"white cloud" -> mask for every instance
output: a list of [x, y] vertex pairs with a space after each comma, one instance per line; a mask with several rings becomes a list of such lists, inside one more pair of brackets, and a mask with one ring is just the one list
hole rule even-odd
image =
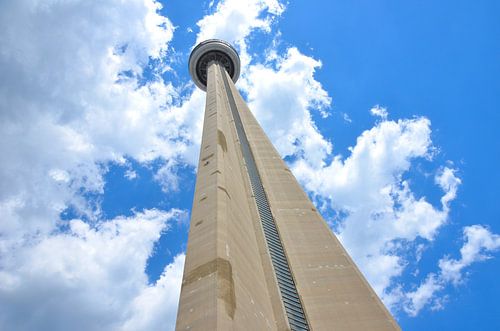
[[443, 288], [439, 281], [434, 274], [430, 274], [426, 279], [416, 290], [409, 292], [405, 294], [407, 302], [403, 309], [411, 316], [416, 316], [422, 308], [426, 305], [433, 299], [435, 292], [442, 290]]
[[131, 169], [127, 169], [124, 174], [125, 178], [129, 179], [130, 180], [136, 179], [138, 177], [137, 173], [133, 170]]
[[183, 139], [179, 145], [182, 149], [182, 158], [188, 165], [197, 166], [202, 134], [204, 113], [206, 93], [198, 89], [194, 89], [191, 95], [190, 95], [183, 101], [181, 105], [172, 108], [172, 113], [175, 117], [177, 122], [181, 124], [180, 128], [175, 128]]
[[[150, 286], [145, 272], [146, 263], [161, 232], [167, 229], [167, 221], [180, 216], [178, 212], [145, 211], [132, 217], [103, 220], [100, 214], [99, 199], [88, 199], [88, 195], [101, 196], [105, 186], [104, 176], [110, 162], [125, 165], [129, 158], [146, 163], [155, 160], [171, 171], [183, 160], [183, 154], [192, 144], [183, 128], [185, 119], [173, 105], [178, 90], [159, 76], [169, 67], [165, 61], [174, 30], [170, 21], [159, 14], [160, 4], [152, 0], [108, 0], [97, 3], [85, 1], [29, 1], [0, 2], [0, 129], [0, 152], [4, 161], [0, 165], [0, 292], [0, 328], [8, 330], [120, 330], [142, 325], [149, 330], [162, 329], [166, 325], [172, 327], [176, 308], [183, 256], [176, 258], [156, 283]], [[83, 219], [66, 222], [60, 219], [60, 212], [71, 206]], [[147, 296], [155, 296], [162, 313], [144, 302]], [[142, 82], [143, 69], [153, 60], [149, 81]]]
[[[293, 155], [302, 155], [304, 159], [313, 164], [322, 164], [322, 160], [331, 150], [331, 145], [320, 133], [314, 123], [311, 112], [318, 110], [323, 117], [327, 116], [325, 109], [329, 107], [331, 100], [327, 93], [314, 77], [315, 70], [321, 66], [320, 62], [299, 52], [297, 48], [289, 48], [285, 54], [276, 58], [275, 69], [269, 64], [250, 65], [240, 85], [248, 97], [248, 105], [283, 157]], [[276, 121], [277, 117], [281, 121]]]
[[402, 309], [410, 316], [415, 316], [425, 307], [435, 310], [442, 309], [449, 296], [443, 292], [449, 284], [457, 285], [464, 280], [463, 270], [475, 262], [491, 258], [488, 253], [500, 249], [500, 236], [479, 225], [464, 227], [464, 245], [461, 249], [461, 258], [457, 260], [446, 256], [439, 261], [439, 271], [428, 274], [418, 287], [407, 289], [409, 284], [402, 284], [399, 276], [412, 265], [417, 267], [414, 277], [418, 276], [418, 265], [426, 245], [435, 240], [441, 227], [447, 223], [450, 211], [450, 204], [456, 197], [461, 181], [456, 175], [457, 170], [446, 166], [438, 168], [433, 182], [443, 191], [439, 206], [432, 205], [425, 196], [417, 197], [411, 188], [408, 174], [416, 159], [431, 160], [436, 148], [432, 146], [430, 121], [424, 117], [394, 121], [387, 120], [387, 109], [376, 106], [370, 111], [381, 119], [373, 128], [362, 133], [357, 139], [355, 146], [349, 149], [350, 154], [346, 159], [339, 155], [334, 156], [330, 164], [309, 162], [300, 158], [292, 164], [293, 171], [306, 188], [321, 202], [325, 202], [340, 215], [333, 224], [339, 237], [370, 283], [389, 308], [395, 311]]
[[490, 253], [500, 250], [500, 235], [491, 233], [487, 228], [481, 225], [472, 225], [463, 228], [463, 237], [464, 243], [460, 250], [461, 255], [460, 259], [452, 259], [448, 255], [439, 260], [439, 272], [437, 275], [433, 273], [429, 274], [424, 282], [418, 286], [415, 290], [402, 294], [403, 308], [410, 316], [416, 316], [425, 306], [430, 305], [434, 310], [443, 308], [443, 301], [447, 301], [447, 296], [440, 293], [450, 284], [457, 286], [461, 284], [464, 280], [463, 270], [474, 263], [491, 258]]
[[447, 167], [443, 167], [438, 173], [435, 178], [436, 182], [446, 193], [441, 199], [441, 202], [444, 208], [448, 208], [448, 203], [456, 198], [458, 186], [461, 184], [461, 180], [455, 175], [456, 170]]
[[347, 113], [342, 113], [339, 115], [341, 115], [344, 121], [348, 123], [352, 123], [352, 120]]
[[469, 266], [473, 263], [485, 260], [492, 257], [487, 253], [496, 251], [500, 249], [500, 235], [491, 233], [488, 229], [480, 225], [472, 225], [464, 228], [463, 233], [465, 242], [463, 246], [460, 250], [461, 258], [457, 260], [445, 257], [439, 261], [439, 265], [441, 272], [441, 276], [444, 281], [451, 282], [456, 285], [463, 281], [463, 269]]
[[430, 121], [424, 117], [415, 119], [394, 121], [383, 120], [359, 136], [355, 146], [350, 148], [350, 155], [345, 159], [340, 156], [335, 156], [330, 164], [324, 165], [299, 160], [293, 164], [293, 171], [306, 188], [315, 194], [317, 198], [328, 202], [333, 209], [347, 215], [337, 220], [336, 227], [339, 237], [378, 294], [389, 304], [395, 301], [395, 293], [389, 290], [395, 286], [394, 280], [402, 274], [407, 265], [404, 257], [414, 249], [417, 239], [433, 241], [439, 228], [445, 224], [448, 218], [449, 204], [455, 196], [460, 180], [454, 176], [454, 169], [442, 168], [436, 178], [436, 184], [444, 190], [441, 206], [434, 206], [423, 197], [416, 197], [403, 175], [409, 171], [413, 161], [418, 158], [430, 158], [432, 151]]
[[376, 105], [370, 109], [370, 113], [374, 116], [377, 116], [383, 119], [384, 120], [386, 120], [388, 116], [388, 112], [386, 108], [378, 105]]
[[[97, 217], [100, 209], [82, 197], [81, 192], [101, 194], [104, 187], [103, 174], [107, 171], [106, 162], [122, 163], [126, 156], [142, 162], [149, 162], [156, 159], [169, 160], [168, 164], [172, 169], [190, 143], [189, 138], [182, 129], [181, 119], [171, 105], [178, 92], [154, 73], [165, 70], [163, 59], [175, 29], [168, 19], [158, 14], [159, 4], [152, 0], [138, 0], [126, 2], [110, 0], [94, 4], [83, 1], [55, 1], [49, 2], [27, 1], [3, 2], [0, 6], [0, 68], [2, 75], [0, 85], [0, 152], [5, 160], [0, 166], [0, 208], [5, 216], [0, 228], [2, 236], [13, 243], [31, 233], [48, 233], [54, 229], [59, 213], [69, 205], [91, 218]], [[152, 80], [144, 84], [138, 82], [150, 58], [156, 59]]]
[[239, 46], [239, 54], [244, 72], [246, 67], [250, 62], [251, 58], [247, 51], [247, 46], [246, 39], [250, 34], [256, 30], [261, 30], [267, 32], [271, 32], [271, 26], [275, 18], [283, 13], [285, 7], [277, 0], [222, 0], [217, 5], [213, 13], [202, 18], [196, 23], [200, 29], [198, 34], [196, 44], [207, 39], [216, 38], [224, 40]]
[[127, 218], [121, 217], [92, 225], [77, 219], [69, 221], [67, 230], [52, 235], [35, 237], [28, 242], [2, 256], [0, 276], [0, 328], [7, 330], [97, 330], [141, 330], [134, 326], [143, 326], [142, 330], [162, 330], [166, 327], [173, 328], [183, 266], [183, 255], [176, 257], [173, 263], [166, 267], [163, 274], [155, 284], [149, 286], [145, 268], [148, 258], [152, 253], [154, 244], [159, 238], [162, 232], [168, 230], [168, 223], [184, 216], [178, 211], [146, 210]]
[[223, 0], [218, 3], [213, 13], [202, 18], [197, 24], [200, 29], [198, 34], [196, 43], [212, 38], [217, 38], [225, 40], [231, 43], [244, 43], [245, 38], [256, 29], [261, 29], [269, 32], [273, 17], [281, 15], [284, 10], [284, 6], [277, 0]]
[[176, 315], [180, 292], [184, 265], [185, 255], [182, 254], [175, 257], [174, 262], [167, 266], [158, 281], [152, 286], [145, 288], [141, 291], [140, 295], [135, 298], [130, 308], [130, 317], [123, 325], [120, 329], [124, 331], [151, 330], [173, 330], [175, 326]]

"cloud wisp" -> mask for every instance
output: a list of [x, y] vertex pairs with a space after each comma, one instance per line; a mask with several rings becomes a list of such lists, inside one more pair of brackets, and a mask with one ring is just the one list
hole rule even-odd
[[463, 228], [463, 239], [464, 243], [460, 250], [460, 259], [454, 259], [447, 256], [440, 259], [438, 263], [440, 270], [436, 273], [430, 273], [426, 278], [415, 290], [405, 293], [398, 292], [403, 303], [403, 309], [411, 316], [416, 316], [425, 306], [429, 305], [432, 310], [436, 310], [443, 309], [443, 304], [447, 299], [447, 295], [441, 296], [439, 293], [451, 284], [456, 287], [462, 284], [465, 280], [464, 270], [473, 264], [479, 262], [492, 258], [491, 253], [500, 250], [500, 235], [494, 234], [487, 228], [481, 225], [472, 225]]

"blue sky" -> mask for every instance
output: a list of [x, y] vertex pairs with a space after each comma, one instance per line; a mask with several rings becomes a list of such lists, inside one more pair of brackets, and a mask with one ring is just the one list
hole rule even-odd
[[500, 179], [495, 167], [500, 161], [500, 146], [497, 134], [500, 85], [500, 4], [495, 1], [308, 1], [248, 0], [198, 1], [108, 0], [97, 3], [85, 1], [23, 1], [0, 2], [0, 154], [0, 330], [157, 330], [174, 329], [201, 133], [205, 94], [192, 85], [186, 68], [189, 52], [198, 41], [214, 37], [230, 41], [240, 52], [243, 70], [237, 86], [282, 156], [404, 330], [500, 330], [497, 305], [500, 239], [499, 210], [496, 200]]

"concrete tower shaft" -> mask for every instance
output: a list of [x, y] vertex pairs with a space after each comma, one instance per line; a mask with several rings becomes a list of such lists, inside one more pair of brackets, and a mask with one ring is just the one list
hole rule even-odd
[[[185, 267], [176, 326], [177, 330], [399, 330], [398, 326], [315, 208], [273, 146], [239, 94], [234, 84], [239, 74], [239, 62], [236, 51], [226, 43], [211, 40], [194, 49], [190, 59], [190, 72], [196, 84], [207, 91], [204, 125]], [[211, 43], [221, 46], [216, 53], [209, 54]]]

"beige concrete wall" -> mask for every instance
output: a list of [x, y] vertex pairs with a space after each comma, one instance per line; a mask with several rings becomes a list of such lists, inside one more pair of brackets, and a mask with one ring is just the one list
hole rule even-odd
[[312, 330], [399, 330], [398, 325], [362, 275], [338, 240], [317, 211], [256, 120], [234, 86], [230, 84], [261, 177], [286, 253], [307, 318]]
[[266, 252], [262, 249], [262, 239], [257, 231], [255, 211], [249, 202], [251, 196], [238, 141], [230, 115], [219, 65], [212, 64], [209, 68], [207, 96], [203, 134], [195, 193], [192, 211], [186, 260], [176, 327], [177, 330], [277, 330], [284, 322], [282, 313], [276, 318], [270, 298], [278, 296], [269, 292], [264, 268], [269, 266], [262, 262], [262, 256], [266, 256]]

